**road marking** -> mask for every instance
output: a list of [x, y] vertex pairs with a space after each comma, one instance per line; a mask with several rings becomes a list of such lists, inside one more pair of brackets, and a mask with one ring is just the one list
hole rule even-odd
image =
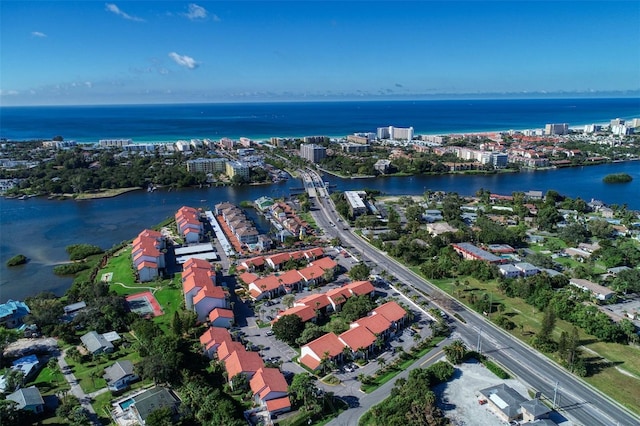
[[420, 366], [421, 366], [432, 360], [437, 357], [443, 354], [444, 352], [445, 351], [441, 350], [435, 354], [420, 364]]

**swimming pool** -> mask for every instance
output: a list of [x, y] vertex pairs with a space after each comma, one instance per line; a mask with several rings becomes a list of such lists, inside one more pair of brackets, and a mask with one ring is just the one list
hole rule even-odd
[[125, 410], [135, 402], [133, 398], [129, 398], [129, 399], [123, 401], [119, 403], [119, 407], [120, 406], [122, 410]]

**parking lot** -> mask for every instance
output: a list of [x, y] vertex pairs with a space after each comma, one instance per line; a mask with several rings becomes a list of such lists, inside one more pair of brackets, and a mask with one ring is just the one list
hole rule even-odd
[[[348, 396], [360, 391], [360, 382], [356, 379], [360, 374], [373, 375], [382, 365], [392, 362], [401, 352], [399, 348], [408, 352], [417, 341], [431, 336], [431, 330], [429, 326], [431, 319], [409, 299], [405, 298], [392, 287], [383, 282], [375, 282], [374, 286], [378, 295], [385, 298], [391, 298], [408, 306], [413, 311], [414, 319], [412, 326], [404, 329], [398, 334], [387, 341], [383, 352], [371, 358], [366, 365], [360, 366], [353, 362], [339, 368], [333, 374], [342, 382], [336, 386], [330, 386], [319, 382], [319, 386], [338, 395]], [[282, 302], [282, 296], [271, 300], [255, 304], [255, 312], [247, 304], [239, 303], [236, 306], [237, 331], [250, 348], [259, 352], [265, 361], [281, 365], [281, 371], [288, 373], [301, 373], [307, 371], [293, 360], [299, 355], [297, 351], [275, 337], [269, 326], [261, 328], [256, 324], [259, 319], [268, 323], [287, 307]], [[295, 294], [296, 300], [314, 294], [323, 293], [333, 288], [340, 287], [352, 281], [344, 273], [337, 276], [333, 282], [313, 290], [304, 290]], [[333, 252], [335, 260], [344, 267], [343, 272], [350, 269], [355, 261], [350, 257], [344, 257]]]

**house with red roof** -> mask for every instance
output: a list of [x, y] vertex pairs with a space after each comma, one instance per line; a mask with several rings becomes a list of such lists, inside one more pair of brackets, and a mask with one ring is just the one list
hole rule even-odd
[[131, 256], [134, 267], [140, 282], [146, 282], [151, 281], [158, 277], [161, 269], [165, 268], [165, 259], [164, 254], [161, 250], [165, 248], [165, 240], [161, 233], [151, 230], [145, 229], [133, 240], [133, 244]]
[[243, 349], [241, 350], [238, 349], [231, 353], [224, 361], [225, 367], [229, 381], [233, 389], [233, 380], [238, 374], [243, 374], [250, 380], [255, 374], [259, 370], [265, 367], [263, 361], [258, 352], [250, 352]]
[[291, 410], [291, 404], [290, 399], [287, 395], [286, 397], [268, 400], [265, 405], [267, 409], [272, 416], [287, 412]]
[[200, 219], [200, 215], [199, 211], [191, 207], [184, 206], [179, 209], [175, 215], [176, 224], [178, 233], [184, 238], [186, 243], [195, 243], [199, 242], [204, 232], [204, 227]]
[[331, 304], [325, 293], [315, 293], [300, 299], [294, 302], [294, 306], [309, 306], [315, 310], [319, 310], [326, 313], [326, 308]]
[[218, 348], [223, 342], [232, 343], [232, 338], [229, 332], [226, 328], [216, 327], [209, 327], [200, 337], [200, 343], [204, 350], [205, 355], [209, 358], [212, 359]]
[[293, 269], [288, 271], [283, 274], [278, 275], [278, 279], [282, 284], [284, 286], [284, 290], [288, 293], [292, 292], [294, 290], [300, 290], [303, 280], [302, 276], [298, 270]]
[[254, 395], [254, 399], [257, 404], [265, 405], [267, 401], [287, 397], [288, 393], [288, 385], [281, 371], [277, 368], [268, 368], [264, 367], [257, 370], [255, 374], [251, 379], [249, 383], [252, 391]]
[[183, 292], [185, 300], [185, 305], [186, 309], [193, 309], [193, 298], [204, 288], [210, 286], [215, 286], [215, 272], [211, 270], [210, 266], [206, 269], [193, 266], [185, 269], [183, 275], [182, 280]]
[[253, 273], [249, 272], [244, 272], [237, 277], [244, 282], [247, 286], [258, 279], [259, 279], [259, 276]]
[[230, 355], [236, 351], [246, 351], [244, 346], [242, 343], [233, 341], [227, 341], [225, 340], [221, 342], [216, 351], [217, 360], [222, 361], [226, 360]]
[[286, 252], [284, 253], [280, 253], [276, 254], [266, 257], [265, 262], [266, 260], [266, 265], [272, 269], [277, 271], [283, 268], [284, 264], [288, 262], [292, 259], [296, 260], [304, 258], [304, 254], [301, 252]]
[[306, 285], [315, 285], [320, 283], [324, 281], [324, 276], [325, 270], [318, 266], [314, 265], [310, 265], [304, 268], [303, 268], [298, 271], [302, 277]]
[[272, 298], [284, 293], [284, 286], [276, 275], [269, 275], [265, 277], [260, 278], [249, 284], [248, 288], [251, 296], [254, 300], [260, 300], [266, 297], [268, 298]]
[[193, 298], [193, 308], [197, 314], [198, 321], [202, 322], [206, 320], [211, 311], [216, 308], [227, 308], [229, 295], [224, 288], [210, 284], [203, 287]]
[[342, 357], [344, 348], [347, 346], [335, 333], [331, 332], [324, 335], [316, 339], [301, 347], [301, 353], [299, 361], [311, 370], [315, 370], [319, 368], [322, 360], [326, 357], [333, 362], [338, 362]]
[[230, 309], [220, 308], [216, 307], [209, 313], [208, 318], [209, 322], [212, 327], [219, 327], [230, 328], [234, 321], [234, 312]]
[[324, 250], [322, 247], [317, 247], [312, 249], [304, 251], [303, 250], [303, 254], [308, 261], [313, 261], [322, 257], [325, 255]]
[[262, 256], [259, 256], [241, 261], [240, 266], [241, 266], [247, 271], [263, 270], [265, 265], [265, 258]]

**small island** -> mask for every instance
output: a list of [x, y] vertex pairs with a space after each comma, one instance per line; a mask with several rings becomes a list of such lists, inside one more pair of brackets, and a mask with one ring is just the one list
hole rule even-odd
[[610, 174], [604, 177], [603, 180], [604, 183], [627, 183], [632, 181], [633, 179], [631, 175], [624, 173], [619, 173], [615, 174]]
[[19, 255], [14, 256], [7, 261], [6, 263], [7, 267], [11, 267], [26, 264], [28, 260], [28, 258], [21, 254], [17, 254]]

